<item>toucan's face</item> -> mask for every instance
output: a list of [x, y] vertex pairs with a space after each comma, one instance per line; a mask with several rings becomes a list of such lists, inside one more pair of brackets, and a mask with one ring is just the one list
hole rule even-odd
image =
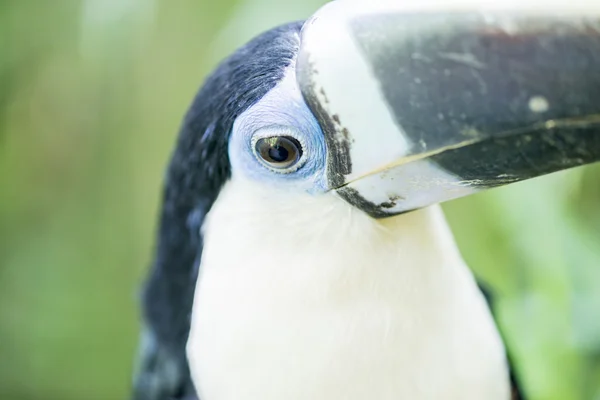
[[303, 191], [315, 195], [338, 196], [374, 217], [390, 216], [498, 186], [600, 160], [600, 37], [596, 20], [589, 18], [589, 10], [568, 9], [557, 3], [537, 11], [529, 4], [491, 7], [477, 11], [469, 0], [450, 13], [438, 14], [435, 0], [419, 6], [380, 0], [374, 4], [349, 0], [330, 3], [304, 25], [297, 57], [277, 87], [237, 118], [232, 131], [229, 152], [233, 174], [288, 191]]
[[294, 192], [305, 192], [316, 195], [324, 194], [331, 189], [328, 185], [326, 174], [327, 145], [319, 123], [304, 101], [296, 80], [294, 65], [290, 65], [278, 85], [255, 104], [239, 116], [234, 123], [229, 144], [229, 154], [233, 176], [252, 180], [272, 187]]

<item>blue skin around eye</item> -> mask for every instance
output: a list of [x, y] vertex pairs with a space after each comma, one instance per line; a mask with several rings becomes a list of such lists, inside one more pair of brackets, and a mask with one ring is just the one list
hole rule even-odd
[[[295, 74], [291, 69], [279, 84], [259, 101], [248, 109], [237, 118], [233, 126], [229, 146], [229, 154], [233, 175], [243, 174], [246, 178], [286, 188], [303, 190], [312, 193], [321, 193], [327, 190], [325, 173], [326, 165], [326, 144], [321, 128], [304, 101], [295, 81]], [[264, 132], [272, 127], [274, 133], [285, 131], [286, 127], [290, 128], [291, 136], [296, 137], [303, 145], [303, 151], [306, 157], [306, 162], [295, 171], [288, 173], [282, 173], [271, 170], [257, 160], [252, 147], [252, 141], [254, 134], [258, 131]]]

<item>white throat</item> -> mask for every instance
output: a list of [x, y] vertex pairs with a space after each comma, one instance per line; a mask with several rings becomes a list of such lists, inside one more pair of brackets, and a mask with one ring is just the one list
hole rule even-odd
[[383, 220], [375, 220], [350, 206], [333, 194], [311, 195], [272, 190], [258, 184], [234, 178], [222, 190], [203, 227], [204, 245], [194, 303], [188, 353], [193, 379], [202, 400], [423, 400], [427, 399], [472, 400], [506, 400], [510, 399], [508, 377], [503, 346], [483, 298], [470, 272], [464, 264], [440, 209], [435, 207]]

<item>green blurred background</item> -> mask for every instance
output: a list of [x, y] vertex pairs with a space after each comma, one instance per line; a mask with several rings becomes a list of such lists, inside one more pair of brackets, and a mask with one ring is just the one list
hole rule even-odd
[[[324, 1], [242, 0], [0, 0], [0, 400], [118, 400], [127, 398], [139, 324], [137, 306], [139, 282], [149, 264], [163, 170], [183, 114], [203, 78], [221, 58], [255, 34], [285, 21], [306, 18]], [[468, 264], [497, 292], [500, 321], [528, 393], [533, 400], [600, 399], [600, 168], [592, 166], [481, 194], [447, 204], [446, 211]]]

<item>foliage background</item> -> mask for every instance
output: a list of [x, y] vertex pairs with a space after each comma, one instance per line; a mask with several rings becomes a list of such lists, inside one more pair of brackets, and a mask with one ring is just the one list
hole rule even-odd
[[[218, 60], [255, 34], [283, 22], [308, 17], [323, 0], [53, 0], [0, 0], [0, 400], [115, 400], [127, 398], [138, 328], [137, 299], [138, 284], [150, 260], [162, 173], [182, 115], [203, 78]], [[446, 211], [465, 257], [478, 275], [497, 292], [499, 317], [531, 400], [600, 399], [600, 168], [593, 166], [489, 192], [447, 204]]]

